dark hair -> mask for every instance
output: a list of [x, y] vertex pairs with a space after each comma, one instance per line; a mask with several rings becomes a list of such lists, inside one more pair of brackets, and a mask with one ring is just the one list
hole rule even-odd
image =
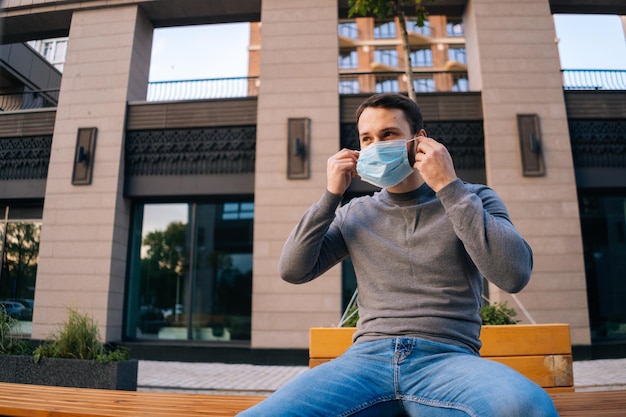
[[402, 94], [390, 93], [384, 93], [371, 96], [362, 103], [357, 110], [356, 115], [356, 119], [357, 125], [362, 112], [369, 107], [377, 108], [396, 109], [402, 110], [409, 124], [413, 134], [418, 133], [423, 127], [423, 120], [420, 108], [415, 102]]

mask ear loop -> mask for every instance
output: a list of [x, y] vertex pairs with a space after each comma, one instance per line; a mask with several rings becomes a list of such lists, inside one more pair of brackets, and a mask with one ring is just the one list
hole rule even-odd
[[[407, 149], [407, 151], [409, 163], [412, 167], [415, 163], [415, 155], [417, 152], [417, 145], [415, 145], [415, 146], [412, 150], [412, 156], [411, 154]], [[416, 136], [412, 138], [407, 140], [406, 141], [407, 145], [409, 142], [416, 141], [417, 141], [418, 137], [419, 136]]]

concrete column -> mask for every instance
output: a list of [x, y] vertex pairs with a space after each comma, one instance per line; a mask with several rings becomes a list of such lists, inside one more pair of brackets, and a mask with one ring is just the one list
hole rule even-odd
[[[496, 190], [506, 203], [513, 221], [534, 250], [534, 271], [530, 284], [517, 297], [536, 322], [565, 322], [571, 324], [573, 345], [590, 345], [590, 340], [584, 264], [576, 185], [555, 33], [548, 0], [511, 1], [489, 0], [470, 0], [464, 18], [469, 75], [472, 90], [482, 91], [485, 137], [486, 167], [488, 184]], [[538, 114], [546, 172], [543, 177], [523, 177], [516, 114]], [[514, 299], [491, 286], [491, 301], [506, 300], [518, 313], [518, 318], [525, 322], [530, 322]]]
[[[99, 325], [101, 335], [106, 342], [121, 339], [129, 220], [129, 202], [123, 199], [124, 169], [123, 156], [126, 104], [129, 100], [145, 99], [152, 39], [152, 27], [135, 5], [124, 7], [88, 10], [73, 13], [66, 59], [60, 92], [46, 189], [36, 293], [32, 337], [39, 340], [46, 337], [67, 319], [67, 308], [74, 308], [93, 316]], [[82, 127], [97, 127], [97, 134], [92, 185], [71, 185], [77, 130]]]
[[[277, 264], [284, 241], [305, 210], [321, 196], [326, 184], [326, 159], [339, 150], [339, 134], [337, 0], [314, 0], [310, 2], [297, 2], [286, 0], [263, 0], [262, 5], [260, 76], [260, 89], [258, 107], [256, 161], [252, 343], [255, 348], [277, 347], [288, 348], [306, 348], [308, 344], [308, 329], [312, 326], [330, 325], [338, 322], [341, 314], [340, 287], [340, 269], [336, 267], [314, 282], [300, 286], [284, 283], [277, 274]], [[287, 179], [287, 134], [288, 118], [311, 118], [311, 144], [308, 151], [310, 159], [310, 179]]]

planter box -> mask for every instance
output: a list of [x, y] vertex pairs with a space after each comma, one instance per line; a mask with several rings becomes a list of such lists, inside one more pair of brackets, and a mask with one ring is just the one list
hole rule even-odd
[[[500, 362], [513, 368], [538, 384], [551, 393], [573, 391], [572, 359], [570, 333], [568, 324], [537, 324], [531, 325], [518, 324], [514, 325], [483, 326], [480, 338], [483, 345], [480, 351], [482, 357]], [[310, 367], [316, 366], [340, 355], [352, 344], [352, 338], [355, 328], [311, 328], [309, 345]]]
[[50, 358], [41, 358], [40, 362], [35, 364], [32, 356], [0, 355], [0, 382], [70, 387], [136, 391], [137, 387], [138, 360], [119, 362], [100, 363], [96, 361], [86, 360]]

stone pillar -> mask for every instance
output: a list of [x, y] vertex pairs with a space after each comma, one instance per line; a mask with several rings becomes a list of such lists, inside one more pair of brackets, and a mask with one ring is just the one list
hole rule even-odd
[[[560, 69], [560, 64], [553, 21], [548, 0], [511, 1], [489, 0], [469, 0], [464, 18], [470, 89], [482, 92], [484, 120], [487, 181], [505, 201], [514, 223], [534, 249], [534, 270], [530, 284], [517, 297], [537, 323], [563, 322], [571, 324], [573, 345], [590, 345], [590, 337], [584, 264], [576, 185]], [[536, 177], [524, 177], [522, 171], [517, 121], [517, 114], [537, 114], [539, 119], [546, 176]], [[518, 318], [525, 322], [530, 322], [514, 299], [491, 286], [491, 301], [506, 300], [518, 313]]]
[[[309, 327], [336, 324], [341, 316], [340, 285], [340, 268], [336, 267], [314, 282], [300, 286], [284, 283], [278, 275], [277, 265], [284, 241], [305, 210], [321, 196], [326, 184], [326, 159], [339, 150], [339, 134], [337, 0], [314, 0], [310, 2], [298, 2], [283, 0], [263, 0], [262, 7], [260, 74], [257, 129], [255, 204], [252, 347], [307, 348]], [[306, 151], [310, 159], [310, 179], [287, 179], [287, 136], [288, 118], [310, 118], [311, 145]]]
[[[73, 14], [53, 138], [45, 198], [32, 335], [36, 339], [43, 339], [67, 319], [67, 308], [73, 308], [93, 316], [99, 325], [101, 335], [105, 341], [120, 340], [122, 333], [123, 309], [130, 207], [123, 197], [124, 171], [124, 141], [126, 102], [146, 98], [152, 35], [152, 26], [135, 5], [123, 7], [80, 11]], [[97, 133], [91, 185], [72, 185], [73, 162], [78, 128], [97, 127]]]

